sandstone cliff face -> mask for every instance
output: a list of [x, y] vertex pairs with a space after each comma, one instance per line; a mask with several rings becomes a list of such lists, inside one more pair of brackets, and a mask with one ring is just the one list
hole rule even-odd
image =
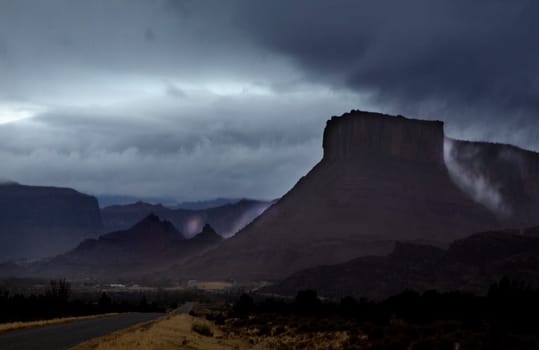
[[186, 266], [178, 272], [186, 277], [201, 278], [278, 279], [300, 269], [318, 265], [340, 263], [364, 255], [382, 255], [390, 252], [395, 241], [417, 241], [443, 245], [472, 233], [506, 226], [503, 219], [460, 189], [450, 177], [444, 161], [444, 136], [442, 122], [421, 121], [353, 110], [341, 117], [333, 117], [327, 124], [324, 134], [324, 158], [279, 201], [253, 222], [216, 250]]
[[53, 255], [65, 251], [84, 239], [97, 236], [102, 233], [103, 228], [99, 209], [97, 201], [94, 197], [83, 194], [71, 189], [63, 188], [28, 186], [11, 184], [7, 185], [0, 185], [0, 260], [19, 258], [37, 258]]
[[386, 158], [395, 158], [412, 161], [440, 163], [444, 160], [440, 157], [443, 151], [443, 142], [444, 138], [443, 123], [439, 121], [429, 121], [408, 119], [401, 116], [388, 118], [376, 113], [353, 111], [340, 117], [333, 117], [327, 123], [324, 133], [323, 147], [324, 151], [324, 160], [328, 161], [343, 160], [350, 160], [367, 157]]

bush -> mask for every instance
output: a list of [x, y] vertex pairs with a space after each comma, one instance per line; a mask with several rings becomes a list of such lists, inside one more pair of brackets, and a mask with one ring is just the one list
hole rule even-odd
[[277, 336], [282, 334], [286, 332], [286, 328], [283, 326], [278, 326], [274, 328], [273, 327], [272, 334], [273, 336]]
[[192, 326], [192, 331], [193, 331], [204, 336], [212, 337], [213, 336], [213, 332], [211, 330], [207, 325], [199, 323], [194, 323]]
[[321, 302], [317, 295], [317, 292], [313, 290], [303, 290], [298, 292], [295, 301], [296, 308], [298, 312], [302, 313], [315, 314], [320, 312]]

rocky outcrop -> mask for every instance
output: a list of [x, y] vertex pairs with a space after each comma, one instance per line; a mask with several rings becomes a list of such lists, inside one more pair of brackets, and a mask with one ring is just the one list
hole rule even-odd
[[72, 247], [85, 238], [96, 237], [103, 232], [101, 217], [97, 201], [94, 197], [66, 188], [28, 186], [16, 184], [5, 184], [0, 186], [0, 260], [23, 258], [31, 259], [58, 254]]
[[328, 161], [343, 160], [353, 161], [362, 158], [396, 158], [411, 161], [442, 163], [442, 156], [444, 135], [442, 122], [408, 119], [401, 116], [388, 118], [376, 113], [352, 111], [339, 117], [332, 117], [327, 123], [324, 133], [323, 145], [324, 151], [324, 160]]
[[298, 272], [263, 291], [285, 295], [295, 295], [298, 290], [313, 289], [325, 296], [338, 298], [350, 295], [362, 297], [381, 299], [409, 289], [423, 292], [428, 290], [449, 291], [458, 290], [482, 294], [486, 292], [491, 284], [504, 277], [539, 285], [539, 238], [531, 236], [519, 231], [501, 231], [480, 233], [455, 242], [446, 250], [424, 245], [399, 243], [388, 257], [363, 257], [341, 264], [317, 267]]
[[282, 278], [298, 270], [323, 264], [341, 263], [360, 256], [389, 254], [395, 241], [422, 242], [443, 246], [470, 233], [512, 226], [515, 222], [499, 215], [457, 186], [444, 163], [444, 144], [443, 123], [435, 121], [423, 121], [359, 111], [353, 111], [328, 121], [324, 134], [324, 158], [283, 197], [263, 214], [216, 250], [176, 271], [177, 276], [209, 279], [272, 280]]

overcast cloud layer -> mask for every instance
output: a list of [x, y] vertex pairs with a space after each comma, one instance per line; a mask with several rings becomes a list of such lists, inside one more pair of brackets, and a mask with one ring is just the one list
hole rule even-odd
[[494, 0], [328, 1], [267, 1], [93, 0], [0, 0], [0, 178], [31, 184], [69, 186], [89, 193], [176, 197], [179, 201], [223, 196], [273, 198], [283, 194], [322, 157], [321, 138], [326, 119], [354, 108], [446, 121], [446, 133], [455, 138], [511, 143], [539, 151], [539, 2]]

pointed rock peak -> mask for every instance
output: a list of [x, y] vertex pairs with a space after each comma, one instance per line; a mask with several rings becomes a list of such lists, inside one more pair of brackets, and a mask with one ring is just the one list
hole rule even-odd
[[166, 220], [161, 220], [159, 216], [158, 216], [152, 212], [147, 216], [132, 227], [134, 229], [142, 229], [159, 228], [160, 230], [174, 232], [178, 232], [176, 228], [170, 221]]
[[205, 224], [201, 232], [194, 236], [192, 239], [197, 240], [209, 240], [222, 240], [222, 238], [209, 224]]
[[217, 234], [217, 233], [210, 224], [205, 224], [201, 232], [201, 234]]
[[145, 218], [140, 222], [156, 223], [160, 223], [161, 221], [159, 217], [152, 212]]

